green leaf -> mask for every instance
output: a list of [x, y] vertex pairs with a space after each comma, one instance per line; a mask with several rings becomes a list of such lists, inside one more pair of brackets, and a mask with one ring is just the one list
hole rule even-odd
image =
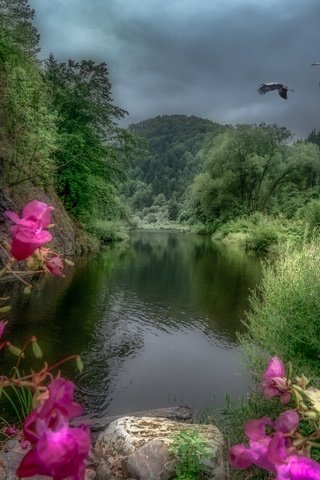
[[6, 313], [10, 311], [12, 307], [9, 305], [4, 306], [0, 307], [0, 313]]

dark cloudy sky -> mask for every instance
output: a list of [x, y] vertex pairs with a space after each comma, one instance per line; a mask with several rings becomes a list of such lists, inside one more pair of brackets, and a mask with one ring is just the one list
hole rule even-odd
[[[192, 114], [223, 123], [259, 123], [263, 121], [287, 126], [299, 137], [305, 136], [313, 128], [320, 129], [320, 67], [309, 67], [310, 62], [320, 62], [320, 0], [29, 0], [36, 13], [36, 23], [41, 35], [42, 57], [52, 51], [59, 60], [89, 58], [108, 63], [115, 104], [127, 110], [129, 114], [124, 125], [162, 114]], [[259, 83], [271, 81], [283, 82], [296, 92], [289, 93], [287, 101], [280, 98], [277, 92], [271, 92], [261, 97], [256, 91]]]

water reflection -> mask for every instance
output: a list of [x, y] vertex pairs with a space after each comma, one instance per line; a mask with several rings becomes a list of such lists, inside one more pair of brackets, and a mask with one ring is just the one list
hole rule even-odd
[[[86, 367], [81, 377], [76, 378], [79, 385], [79, 396], [89, 415], [99, 416], [185, 403], [200, 407], [221, 403], [226, 392], [235, 396], [245, 393], [249, 380], [239, 362], [239, 352], [235, 332], [241, 328], [240, 319], [248, 305], [248, 294], [260, 278], [260, 266], [258, 258], [248, 256], [242, 251], [212, 243], [209, 238], [164, 232], [135, 232], [128, 243], [119, 245], [93, 258], [81, 260], [66, 279], [44, 279], [36, 284], [34, 293], [30, 296], [14, 295], [10, 330], [15, 342], [20, 344], [30, 332], [38, 336], [50, 362], [72, 353], [81, 353]], [[70, 377], [75, 377], [74, 366], [69, 366], [64, 370]], [[2, 360], [6, 367], [9, 358]]]

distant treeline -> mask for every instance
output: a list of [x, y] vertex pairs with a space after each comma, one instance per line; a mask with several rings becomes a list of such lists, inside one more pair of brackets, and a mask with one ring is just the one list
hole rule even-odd
[[262, 123], [258, 125], [223, 125], [192, 116], [176, 115], [168, 116], [164, 115], [130, 126], [130, 131], [140, 135], [146, 139], [145, 155], [131, 158], [131, 179], [126, 188], [126, 195], [137, 214], [142, 218], [146, 215], [153, 221], [166, 210], [168, 219], [197, 224], [204, 224], [208, 231], [215, 231], [217, 227], [229, 220], [259, 212], [276, 216], [281, 215], [291, 218], [301, 214], [301, 210], [317, 201], [320, 193], [320, 131], [313, 130], [306, 140], [292, 143], [292, 133], [284, 127]]

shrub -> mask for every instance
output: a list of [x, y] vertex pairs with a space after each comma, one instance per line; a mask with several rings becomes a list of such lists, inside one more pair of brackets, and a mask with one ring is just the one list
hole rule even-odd
[[156, 223], [157, 221], [157, 216], [153, 213], [149, 213], [145, 218], [145, 220], [149, 223]]
[[123, 223], [115, 221], [97, 220], [93, 220], [90, 224], [86, 225], [86, 230], [94, 236], [99, 239], [100, 242], [105, 245], [111, 243], [128, 239], [128, 235]]
[[291, 361], [298, 372], [302, 370], [308, 376], [320, 378], [319, 352], [320, 348], [320, 242], [313, 242], [302, 247], [293, 247], [291, 243], [281, 247], [279, 258], [275, 264], [265, 263], [263, 267], [263, 276], [260, 290], [251, 296], [251, 310], [244, 322], [249, 332], [240, 338], [241, 342], [250, 358], [250, 365], [257, 365], [264, 352], [281, 357], [285, 362]]
[[262, 223], [253, 224], [251, 229], [244, 242], [246, 249], [253, 250], [263, 252], [267, 251], [271, 245], [278, 242], [278, 230], [275, 224], [270, 222], [260, 222]]
[[176, 475], [175, 480], [196, 480], [204, 469], [202, 462], [202, 459], [210, 459], [212, 456], [212, 452], [206, 440], [195, 430], [189, 429], [191, 430], [185, 430], [173, 435], [173, 442], [170, 447], [170, 451], [177, 458]]
[[305, 206], [299, 209], [297, 213], [297, 217], [307, 224], [312, 228], [319, 228], [320, 226], [320, 201], [318, 200], [313, 200], [305, 205]]

